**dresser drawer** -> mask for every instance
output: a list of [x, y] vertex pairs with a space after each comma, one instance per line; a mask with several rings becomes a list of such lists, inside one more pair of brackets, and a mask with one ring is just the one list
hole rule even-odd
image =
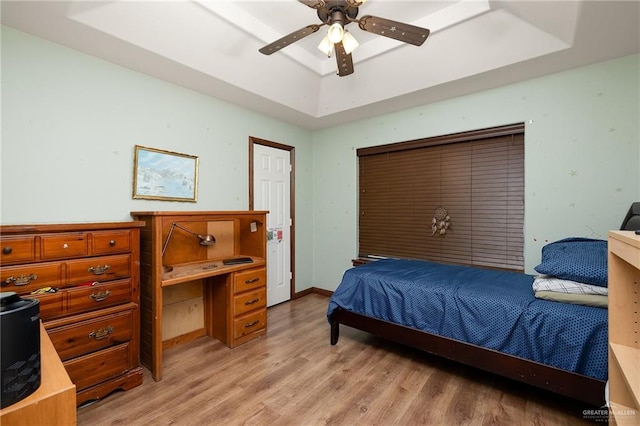
[[29, 295], [25, 297], [34, 298], [39, 300], [39, 309], [40, 319], [44, 321], [61, 316], [65, 314], [65, 294], [62, 292], [58, 292], [54, 293], [49, 293], [38, 295]]
[[119, 230], [117, 231], [112, 231], [96, 232], [92, 233], [92, 254], [97, 255], [107, 254], [122, 253], [131, 251], [131, 232], [128, 230]]
[[129, 363], [131, 349], [129, 342], [121, 345], [113, 347], [94, 353], [70, 360], [63, 363], [71, 380], [76, 386], [76, 390], [81, 390], [118, 376], [128, 371], [132, 367]]
[[65, 290], [67, 297], [67, 314], [74, 314], [126, 303], [132, 300], [132, 288], [130, 279], [125, 279], [106, 283], [101, 283], [92, 286], [72, 288]]
[[16, 263], [34, 261], [36, 258], [36, 251], [35, 249], [36, 245], [34, 236], [20, 236], [18, 237], [4, 237], [0, 238], [0, 264], [5, 265], [14, 264]]
[[241, 337], [262, 329], [266, 328], [266, 308], [257, 312], [248, 314], [234, 319], [234, 338], [237, 339]]
[[132, 311], [130, 310], [92, 320], [84, 321], [71, 325], [52, 329], [48, 331], [50, 338], [60, 357], [63, 361], [112, 346], [127, 342], [131, 339], [132, 332], [131, 325], [133, 322]]
[[103, 256], [67, 262], [69, 282], [75, 284], [91, 281], [96, 281], [101, 282], [130, 277], [130, 255], [126, 255], [108, 256]]
[[38, 295], [29, 295], [26, 297], [37, 298], [40, 302], [40, 318], [45, 321], [61, 317], [67, 315], [81, 313], [116, 305], [128, 303], [132, 300], [131, 279], [125, 279], [112, 282], [98, 284], [93, 286], [62, 289], [55, 293], [49, 293]]
[[61, 259], [65, 258], [80, 257], [88, 255], [88, 234], [83, 232], [69, 233], [42, 235], [40, 244], [41, 254], [41, 259], [46, 260]]
[[257, 288], [262, 286], [266, 286], [266, 268], [257, 268], [246, 271], [239, 272], [234, 274], [234, 293], [239, 293], [248, 290]]
[[266, 289], [262, 287], [262, 289], [255, 291], [248, 292], [234, 297], [234, 314], [238, 315], [260, 308], [264, 308], [266, 305]]
[[39, 264], [28, 264], [16, 266], [2, 267], [0, 270], [0, 284], [3, 292], [12, 291], [19, 293], [29, 293], [40, 288], [47, 287], [59, 288], [63, 285], [61, 265], [56, 263], [43, 263]]

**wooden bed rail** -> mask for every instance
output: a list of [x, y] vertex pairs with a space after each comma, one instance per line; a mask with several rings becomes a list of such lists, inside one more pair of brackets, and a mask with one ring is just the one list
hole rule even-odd
[[489, 349], [400, 325], [338, 308], [332, 314], [330, 318], [331, 331], [330, 336], [331, 345], [337, 344], [339, 337], [339, 325], [343, 324], [438, 356], [474, 367], [571, 398], [601, 408], [605, 402], [605, 382], [589, 377]]

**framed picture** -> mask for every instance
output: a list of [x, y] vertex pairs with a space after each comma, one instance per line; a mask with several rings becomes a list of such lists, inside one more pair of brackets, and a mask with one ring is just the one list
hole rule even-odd
[[199, 157], [135, 145], [134, 162], [133, 199], [144, 199], [174, 201], [197, 202], [198, 169]]

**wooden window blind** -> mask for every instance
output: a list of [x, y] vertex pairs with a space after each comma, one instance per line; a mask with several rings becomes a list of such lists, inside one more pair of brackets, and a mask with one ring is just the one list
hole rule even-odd
[[[357, 151], [359, 159], [359, 257], [382, 256], [429, 260], [441, 262], [520, 271], [524, 270], [523, 244], [524, 202], [524, 124], [516, 124], [494, 128], [361, 149]], [[451, 219], [451, 225], [444, 236], [432, 235], [432, 220], [437, 207], [445, 207]]]

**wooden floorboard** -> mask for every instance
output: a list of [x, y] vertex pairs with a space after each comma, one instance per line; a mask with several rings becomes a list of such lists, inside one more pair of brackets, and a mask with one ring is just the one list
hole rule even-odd
[[214, 339], [205, 337], [164, 351], [162, 382], [155, 382], [145, 368], [143, 385], [126, 392], [116, 392], [102, 400], [77, 410], [79, 426], [116, 425], [407, 425], [574, 425], [594, 423], [583, 416], [583, 411], [594, 408], [505, 379], [448, 361], [342, 326], [339, 343], [332, 347], [329, 342], [329, 325], [326, 320], [327, 297], [315, 294], [310, 295], [268, 309], [268, 334], [232, 350]]

